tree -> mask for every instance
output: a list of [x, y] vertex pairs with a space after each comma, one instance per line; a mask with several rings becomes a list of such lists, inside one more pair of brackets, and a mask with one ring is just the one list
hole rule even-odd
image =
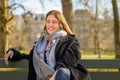
[[5, 53], [7, 45], [7, 27], [6, 26], [7, 22], [9, 22], [11, 18], [9, 19], [7, 19], [8, 10], [6, 9], [8, 5], [8, 3], [7, 5], [8, 0], [0, 0], [0, 57], [4, 57], [4, 53]]
[[62, 0], [62, 7], [63, 13], [68, 23], [68, 24], [73, 31], [74, 24], [73, 26], [73, 11], [72, 0]]
[[114, 38], [115, 46], [115, 50], [116, 58], [120, 58], [120, 45], [119, 32], [119, 19], [118, 8], [117, 1], [119, 0], [112, 0], [113, 11], [114, 19]]
[[94, 54], [98, 54], [99, 59], [101, 57], [100, 52], [100, 48], [99, 35], [99, 27], [97, 23], [98, 23], [98, 0], [96, 0], [96, 10], [94, 20], [94, 33], [95, 31], [94, 38]]
[[[91, 21], [91, 25], [93, 30], [93, 34], [92, 35], [93, 35], [93, 42], [94, 44], [93, 45], [94, 45], [94, 54], [98, 54], [99, 59], [101, 57], [101, 53], [100, 53], [100, 40], [99, 40], [99, 33], [100, 33], [99, 25], [98, 24], [99, 23], [99, 16], [98, 15], [99, 15], [99, 8], [98, 8], [99, 5], [98, 3], [99, 1], [98, 0], [95, 0], [93, 1], [93, 0], [79, 0], [80, 3], [82, 3], [85, 6], [86, 9], [88, 9], [88, 10], [92, 14], [92, 19], [94, 19]], [[89, 3], [93, 4], [91, 7]], [[94, 3], [95, 3], [95, 7], [94, 7]], [[95, 11], [95, 12], [94, 11]], [[93, 13], [94, 12], [94, 13]]]
[[[8, 45], [7, 46], [8, 42], [7, 38], [8, 34], [8, 28], [7, 24], [14, 18], [14, 16], [12, 12], [14, 10], [17, 8], [19, 7], [17, 6], [21, 6], [23, 9], [23, 6], [19, 4], [13, 3], [10, 7], [8, 4], [8, 0], [0, 0], [0, 58], [4, 57], [5, 52], [6, 52]], [[14, 0], [12, 1], [15, 2]]]

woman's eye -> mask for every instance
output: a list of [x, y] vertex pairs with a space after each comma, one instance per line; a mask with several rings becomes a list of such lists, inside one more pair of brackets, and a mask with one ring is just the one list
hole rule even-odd
[[51, 22], [55, 24], [59, 22], [56, 21]]
[[53, 24], [57, 24], [59, 22], [55, 21], [47, 21], [45, 22], [49, 24], [52, 23]]

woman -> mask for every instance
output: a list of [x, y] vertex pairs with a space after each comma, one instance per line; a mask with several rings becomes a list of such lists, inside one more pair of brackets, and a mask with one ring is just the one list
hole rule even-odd
[[[29, 65], [28, 80], [88, 80], [90, 79], [89, 74], [85, 67], [84, 67], [79, 63], [80, 57], [79, 44], [75, 36], [71, 30], [70, 29], [63, 15], [59, 11], [55, 10], [52, 10], [48, 12], [46, 16], [45, 26], [42, 33], [41, 32], [41, 36], [35, 45], [32, 50], [31, 50], [29, 55], [24, 54], [20, 54], [20, 52], [12, 48], [7, 51], [5, 58], [5, 63], [8, 64], [8, 60], [15, 61], [23, 59], [28, 59], [29, 61]], [[45, 71], [41, 68], [41, 66], [37, 64], [39, 64], [39, 60], [37, 63], [37, 58], [38, 60], [40, 59], [44, 61], [48, 66], [55, 70], [55, 73], [51, 76], [49, 76], [49, 79], [43, 76], [45, 75], [41, 73]]]

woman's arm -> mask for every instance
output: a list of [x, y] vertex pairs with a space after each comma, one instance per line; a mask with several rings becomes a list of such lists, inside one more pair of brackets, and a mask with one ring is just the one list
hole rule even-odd
[[29, 55], [25, 54], [26, 53], [21, 53], [17, 50], [13, 48], [11, 48], [6, 52], [5, 59], [5, 63], [8, 64], [8, 60], [13, 61], [17, 61], [23, 59], [28, 59], [29, 61]]

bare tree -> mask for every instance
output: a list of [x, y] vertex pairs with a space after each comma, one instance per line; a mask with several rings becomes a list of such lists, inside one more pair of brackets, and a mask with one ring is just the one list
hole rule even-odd
[[99, 56], [98, 55], [99, 59], [101, 57], [100, 52], [100, 47], [99, 36], [99, 32], [98, 19], [98, 0], [96, 0], [96, 9], [95, 16], [93, 20], [94, 20], [94, 33], [95, 31], [94, 38], [94, 54], [98, 54]]
[[63, 13], [71, 29], [73, 30], [74, 25], [73, 24], [73, 11], [72, 0], [62, 0], [62, 7]]
[[[8, 29], [7, 24], [14, 18], [13, 11], [14, 10], [18, 7], [22, 6], [20, 7], [25, 8], [23, 6], [19, 4], [13, 3], [10, 7], [8, 4], [8, 0], [0, 0], [0, 57], [4, 57], [4, 55], [7, 49], [7, 45], [8, 39], [7, 41]], [[14, 2], [14, 0], [12, 1]]]
[[[90, 0], [79, 0], [79, 2], [83, 4], [88, 11], [90, 11], [91, 14], [93, 14], [92, 17], [91, 27], [92, 26], [91, 28], [93, 29], [93, 36], [94, 50], [94, 54], [98, 54], [99, 59], [101, 57], [100, 52], [100, 47], [99, 34], [100, 30], [98, 24], [99, 20], [98, 22], [99, 17], [98, 19], [99, 12], [98, 5], [98, 0], [94, 0], [95, 4], [95, 7], [93, 11], [92, 5], [91, 7], [89, 4]], [[94, 14], [91, 12], [95, 11]], [[91, 3], [93, 4], [92, 1]]]
[[7, 43], [7, 27], [6, 26], [7, 22], [9, 22], [12, 18], [12, 17], [9, 19], [7, 19], [8, 10], [6, 9], [8, 5], [8, 3], [7, 5], [8, 0], [0, 0], [0, 57], [4, 57], [4, 55]]
[[116, 58], [120, 58], [120, 39], [119, 36], [120, 38], [119, 33], [119, 29], [120, 31], [119, 26], [119, 18], [118, 9], [118, 5], [117, 4], [118, 0], [112, 0], [113, 11], [114, 19], [114, 38], [115, 46], [115, 50]]

